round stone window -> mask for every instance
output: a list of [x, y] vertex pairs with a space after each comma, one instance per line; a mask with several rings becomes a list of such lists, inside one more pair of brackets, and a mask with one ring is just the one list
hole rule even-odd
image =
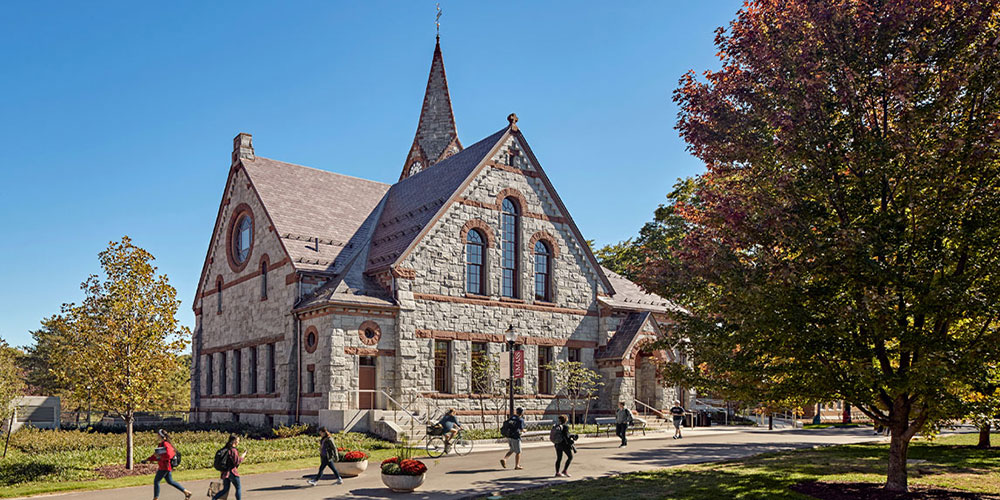
[[380, 339], [381, 333], [380, 327], [373, 321], [367, 320], [360, 325], [358, 333], [360, 341], [366, 345], [376, 345]]
[[250, 254], [252, 238], [252, 221], [249, 215], [244, 214], [240, 216], [235, 225], [233, 237], [233, 257], [237, 264], [242, 264], [246, 262]]
[[310, 353], [314, 352], [318, 346], [318, 332], [315, 327], [311, 326], [305, 331], [304, 346], [306, 351]]

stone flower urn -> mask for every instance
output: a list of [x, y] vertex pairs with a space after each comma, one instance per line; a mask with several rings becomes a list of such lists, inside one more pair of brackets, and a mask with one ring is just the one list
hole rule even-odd
[[412, 492], [423, 484], [425, 479], [426, 473], [418, 475], [390, 475], [382, 473], [381, 476], [383, 483], [394, 492]]
[[350, 477], [357, 476], [365, 472], [368, 466], [368, 460], [363, 460], [359, 461], [353, 461], [349, 462], [341, 461], [332, 463], [334, 467], [341, 476]]

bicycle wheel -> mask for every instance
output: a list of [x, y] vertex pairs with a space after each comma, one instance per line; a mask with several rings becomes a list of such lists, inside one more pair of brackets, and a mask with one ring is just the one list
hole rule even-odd
[[444, 439], [440, 436], [435, 436], [428, 439], [426, 446], [426, 450], [428, 455], [432, 458], [438, 458], [444, 455], [445, 451]]
[[457, 455], [462, 456], [468, 455], [472, 451], [473, 447], [473, 441], [468, 439], [463, 436], [459, 435], [453, 440], [451, 448]]

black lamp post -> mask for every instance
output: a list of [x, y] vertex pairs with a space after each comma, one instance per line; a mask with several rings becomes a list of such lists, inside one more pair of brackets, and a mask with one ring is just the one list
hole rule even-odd
[[516, 336], [513, 325], [510, 325], [505, 333], [509, 355], [509, 393], [510, 413], [511, 417], [515, 415], [514, 390], [514, 351]]

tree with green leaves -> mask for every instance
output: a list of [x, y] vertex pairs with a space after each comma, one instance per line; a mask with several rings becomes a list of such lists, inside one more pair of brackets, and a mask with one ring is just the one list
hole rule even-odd
[[112, 242], [99, 255], [103, 276], [92, 275], [81, 285], [86, 297], [80, 305], [67, 305], [65, 312], [69, 326], [57, 365], [61, 382], [69, 386], [78, 399], [84, 400], [92, 396], [95, 401], [124, 420], [126, 427], [126, 469], [133, 469], [133, 427], [136, 412], [160, 409], [157, 405], [169, 396], [171, 379], [180, 369], [179, 355], [188, 345], [189, 331], [177, 322], [176, 313], [180, 302], [176, 298], [176, 291], [152, 264], [153, 256], [137, 246], [127, 236], [118, 242]]
[[0, 429], [10, 424], [11, 417], [16, 410], [15, 400], [23, 394], [24, 388], [23, 375], [17, 364], [18, 351], [8, 345], [4, 340], [0, 338]]
[[596, 371], [586, 367], [583, 363], [571, 361], [557, 361], [545, 366], [552, 372], [556, 393], [563, 392], [570, 401], [571, 409], [571, 423], [576, 421], [575, 417], [578, 404], [581, 400], [585, 402], [584, 411], [584, 419], [585, 423], [592, 402], [597, 395], [599, 390], [604, 385], [601, 374]]
[[716, 37], [722, 69], [684, 76], [674, 97], [680, 108], [678, 128], [690, 151], [707, 165], [693, 192], [671, 206], [682, 221], [683, 236], [664, 253], [651, 252], [638, 278], [648, 289], [679, 301], [690, 314], [677, 316], [675, 330], [701, 378], [737, 391], [766, 384], [775, 401], [791, 395], [822, 400], [843, 399], [891, 431], [886, 490], [907, 491], [906, 453], [912, 436], [953, 416], [960, 403], [954, 387], [983, 377], [990, 361], [1000, 358], [1000, 251], [1000, 99], [997, 94], [1000, 77], [1000, 2], [957, 0], [751, 0]]

